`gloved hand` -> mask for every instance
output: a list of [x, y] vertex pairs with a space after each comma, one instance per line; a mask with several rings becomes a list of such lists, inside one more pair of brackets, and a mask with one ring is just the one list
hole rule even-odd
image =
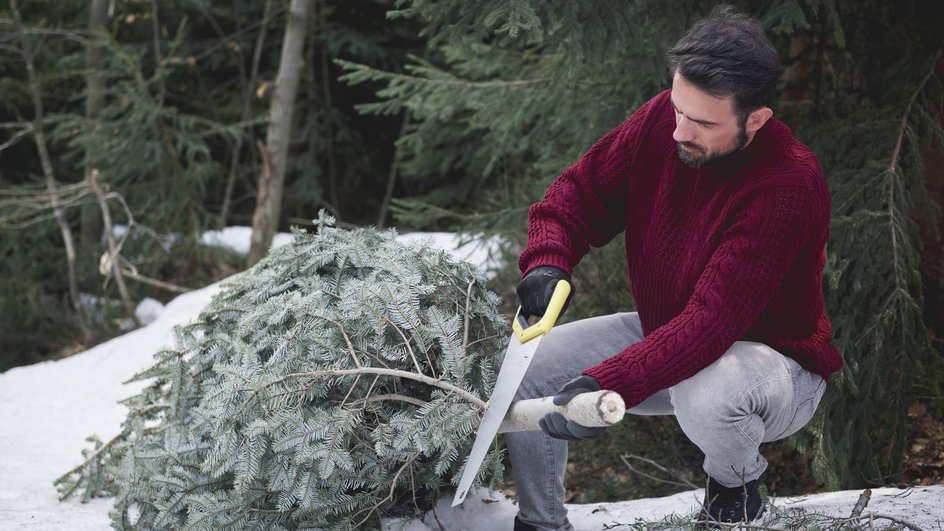
[[571, 291], [561, 310], [561, 316], [566, 311], [575, 291], [571, 282], [571, 277], [561, 269], [551, 266], [541, 266], [530, 271], [522, 278], [516, 289], [523, 313], [527, 316], [543, 316], [548, 306], [557, 283], [561, 280], [565, 280], [571, 284]]
[[[568, 420], [561, 413], [549, 413], [539, 420], [539, 426], [551, 437], [568, 440], [579, 440], [592, 439], [601, 435], [606, 427], [587, 427]], [[576, 396], [581, 393], [600, 391], [601, 387], [595, 378], [587, 375], [582, 375], [565, 384], [553, 398], [553, 403], [558, 406], [567, 404]]]

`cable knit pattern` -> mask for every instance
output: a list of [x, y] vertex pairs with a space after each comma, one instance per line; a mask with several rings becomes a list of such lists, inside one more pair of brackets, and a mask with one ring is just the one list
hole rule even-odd
[[585, 373], [599, 380], [602, 388], [621, 393], [628, 408], [691, 376], [718, 359], [736, 340], [759, 341], [798, 361], [800, 365], [827, 378], [844, 364], [831, 341], [831, 324], [825, 314], [822, 281], [830, 212], [830, 196], [815, 156], [780, 122], [771, 118], [744, 150], [694, 170], [680, 162], [672, 136], [674, 122], [668, 90], [655, 97], [604, 137], [554, 182], [543, 199], [529, 211], [529, 242], [518, 262], [523, 273], [544, 264], [571, 271], [592, 246], [600, 246], [625, 231], [629, 280], [646, 338]]

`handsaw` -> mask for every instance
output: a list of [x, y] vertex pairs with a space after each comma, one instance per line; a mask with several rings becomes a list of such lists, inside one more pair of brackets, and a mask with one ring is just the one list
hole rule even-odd
[[513, 399], [542, 338], [553, 328], [572, 288], [567, 281], [559, 280], [555, 286], [552, 296], [544, 315], [537, 323], [530, 325], [520, 306], [513, 321], [513, 331], [496, 382], [493, 392], [481, 422], [451, 506], [459, 505], [464, 501]]

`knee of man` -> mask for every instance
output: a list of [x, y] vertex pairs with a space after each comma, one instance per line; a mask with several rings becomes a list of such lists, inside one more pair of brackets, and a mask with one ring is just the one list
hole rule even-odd
[[697, 382], [690, 379], [680, 383], [672, 391], [671, 397], [674, 411], [680, 425], [687, 432], [689, 427], [718, 425], [730, 423], [743, 415], [740, 402], [736, 395], [730, 392], [731, 388], [723, 385], [716, 381], [706, 382]]
[[686, 420], [699, 423], [714, 422], [732, 422], [748, 414], [763, 412], [768, 408], [771, 397], [789, 395], [789, 374], [780, 355], [765, 345], [748, 342], [738, 342], [719, 359], [692, 377], [680, 383], [673, 389], [672, 398], [680, 423]]

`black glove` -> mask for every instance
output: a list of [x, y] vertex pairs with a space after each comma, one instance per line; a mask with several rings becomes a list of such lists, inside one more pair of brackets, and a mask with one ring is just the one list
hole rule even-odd
[[[601, 435], [606, 427], [587, 427], [568, 420], [561, 413], [549, 413], [539, 420], [539, 426], [549, 435], [555, 438], [575, 441], [595, 438]], [[600, 391], [601, 387], [595, 378], [587, 375], [582, 375], [565, 384], [553, 398], [553, 403], [558, 406], [568, 404], [577, 394]]]
[[565, 280], [571, 284], [571, 291], [561, 310], [561, 316], [566, 311], [575, 291], [571, 282], [571, 277], [561, 269], [551, 266], [542, 266], [529, 271], [522, 279], [516, 289], [522, 310], [525, 316], [543, 316], [548, 306], [557, 283], [561, 280]]

